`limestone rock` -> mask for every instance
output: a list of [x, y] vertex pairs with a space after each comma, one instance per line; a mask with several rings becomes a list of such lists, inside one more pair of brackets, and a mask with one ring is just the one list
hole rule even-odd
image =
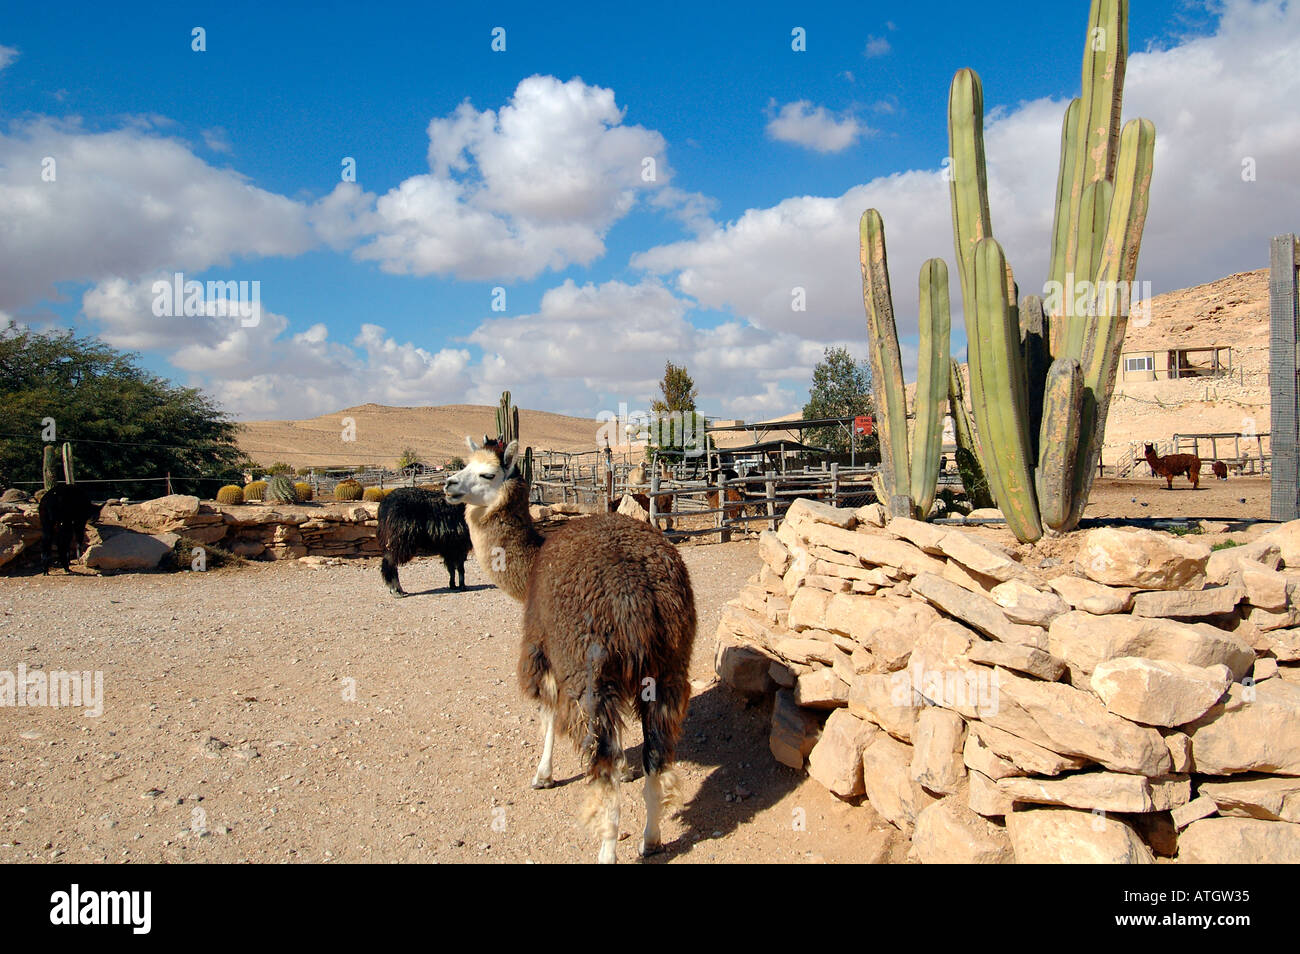
[[860, 525], [867, 525], [878, 528], [885, 527], [887, 516], [884, 507], [878, 503], [873, 503], [858, 508], [853, 512]]
[[972, 572], [1001, 581], [1005, 581], [1023, 576], [1025, 572], [1024, 568], [1010, 556], [1008, 551], [967, 531], [951, 530], [941, 540], [942, 552], [949, 558], [958, 562]]
[[1014, 862], [1014, 853], [1009, 836], [1003, 828], [987, 821], [955, 798], [946, 798], [927, 807], [917, 816], [912, 841], [916, 859], [924, 864], [1006, 864]]
[[1136, 593], [1133, 599], [1132, 613], [1136, 616], [1175, 619], [1198, 619], [1210, 616], [1232, 613], [1245, 594], [1242, 588], [1235, 585], [1228, 585], [1196, 590], [1171, 590]]
[[1252, 543], [1213, 551], [1206, 567], [1206, 574], [1209, 582], [1221, 584], [1229, 582], [1236, 572], [1259, 565], [1271, 570], [1277, 570], [1281, 563], [1281, 550], [1277, 543], [1267, 534]]
[[982, 722], [970, 722], [969, 727], [970, 734], [982, 746], [1017, 769], [1013, 774], [1057, 775], [1064, 771], [1081, 768], [1089, 761], [1081, 757], [1063, 755], [1003, 730]]
[[863, 752], [881, 731], [878, 727], [853, 715], [845, 709], [832, 712], [825, 725], [820, 738], [810, 752], [808, 759], [808, 771], [810, 776], [834, 793], [842, 797], [850, 797], [864, 794], [863, 769]]
[[1229, 775], [1247, 772], [1264, 772], [1300, 777], [1300, 686], [1277, 678], [1249, 687], [1238, 684], [1232, 685], [1226, 698], [1185, 730], [1191, 737], [1195, 772], [1210, 775]]
[[1191, 624], [1168, 620], [1120, 615], [1096, 616], [1083, 612], [1075, 611], [1056, 618], [1048, 631], [1048, 650], [1069, 666], [1073, 681], [1078, 682], [1089, 676], [1102, 661], [1122, 657], [1138, 657], [1184, 663], [1202, 667], [1225, 664], [1237, 679], [1250, 672], [1255, 658], [1254, 650], [1238, 636], [1205, 624]]
[[127, 530], [108, 536], [102, 543], [90, 546], [85, 552], [84, 563], [88, 567], [107, 572], [144, 571], [157, 569], [172, 552], [179, 539], [178, 534], [168, 533], [153, 535]]
[[1083, 809], [1125, 813], [1163, 811], [1171, 810], [1190, 801], [1191, 793], [1190, 779], [1187, 775], [1150, 779], [1144, 776], [1101, 771], [1088, 771], [1052, 778], [1007, 777], [996, 782], [1000, 791], [1015, 802], [1057, 805]]
[[967, 803], [970, 809], [981, 816], [990, 817], [1001, 817], [1011, 814], [1013, 810], [1013, 802], [997, 788], [996, 783], [980, 772], [973, 769], [968, 772], [969, 788]]
[[616, 511], [619, 514], [633, 518], [642, 522], [649, 522], [649, 511], [643, 506], [631, 495], [624, 495], [620, 501]]
[[912, 580], [912, 590], [946, 613], [959, 619], [992, 638], [1005, 642], [1040, 648], [1047, 648], [1047, 633], [1040, 627], [1026, 626], [1012, 622], [997, 604], [988, 598], [965, 590], [935, 574], [921, 573]]
[[831, 593], [813, 588], [801, 587], [795, 594], [791, 602], [789, 614], [789, 627], [796, 631], [813, 628], [819, 629], [824, 628], [826, 611], [832, 597]]
[[848, 685], [838, 677], [832, 667], [804, 674], [798, 677], [795, 689], [795, 702], [802, 707], [816, 709], [834, 709], [846, 706], [848, 701]]
[[1176, 829], [1181, 830], [1197, 820], [1214, 815], [1217, 811], [1217, 806], [1213, 800], [1208, 797], [1202, 795], [1184, 805], [1178, 807], [1172, 810], [1171, 815]]
[[1213, 817], [1194, 822], [1180, 835], [1178, 862], [1189, 864], [1246, 864], [1259, 865], [1300, 864], [1300, 825], [1256, 819]]
[[1222, 697], [1232, 683], [1232, 673], [1222, 664], [1207, 668], [1166, 660], [1156, 660], [1137, 657], [1118, 657], [1098, 664], [1091, 677], [1090, 685], [1109, 711], [1136, 723], [1168, 727], [1180, 726], [1200, 718]]
[[770, 750], [778, 761], [792, 768], [803, 769], [804, 760], [816, 744], [821, 730], [821, 722], [814, 714], [798, 706], [794, 700], [793, 693], [788, 690], [780, 690], [775, 694], [769, 743]]
[[1061, 576], [1050, 580], [1048, 584], [1070, 607], [1095, 615], [1105, 615], [1128, 612], [1132, 601], [1132, 591], [1127, 589], [1118, 589], [1078, 577]]
[[889, 521], [885, 528], [886, 532], [895, 537], [906, 540], [926, 552], [935, 555], [944, 553], [940, 543], [949, 531], [919, 520], [902, 517], [898, 517]]
[[1099, 528], [1088, 532], [1074, 560], [1086, 575], [1094, 581], [1108, 585], [1164, 590], [1195, 588], [1203, 581], [1211, 550], [1205, 545], [1154, 531], [1113, 528]]
[[1056, 617], [1069, 611], [1070, 607], [1059, 595], [1042, 591], [1023, 581], [1014, 579], [999, 584], [990, 591], [990, 597], [997, 603], [1012, 622], [1045, 627]]
[[853, 528], [858, 521], [854, 510], [834, 507], [819, 501], [806, 498], [797, 498], [789, 507], [785, 516], [785, 521], [793, 524], [808, 523], [820, 523], [848, 530]]
[[1238, 566], [1238, 578], [1245, 593], [1245, 601], [1252, 605], [1276, 612], [1283, 612], [1293, 601], [1293, 596], [1296, 580], [1294, 574], [1287, 574], [1262, 565], [1257, 565], [1243, 561]]
[[894, 673], [888, 674], [868, 673], [857, 676], [849, 687], [848, 708], [850, 712], [879, 726], [891, 735], [908, 742], [912, 739], [919, 710], [913, 699], [906, 673]]
[[1218, 782], [1203, 782], [1199, 787], [1200, 795], [1212, 799], [1219, 814], [1226, 816], [1249, 817], [1277, 821], [1300, 823], [1300, 778], [1252, 774]]
[[897, 567], [910, 575], [922, 572], [941, 572], [943, 562], [926, 554], [912, 544], [876, 532], [866, 533], [845, 530], [825, 524], [801, 524], [798, 531], [810, 546], [819, 547], [854, 556], [864, 565]]
[[969, 770], [977, 772], [993, 781], [1005, 778], [1028, 774], [1012, 762], [999, 756], [983, 741], [977, 731], [972, 730], [967, 732], [963, 748], [963, 762]]
[[722, 681], [747, 697], [756, 698], [764, 696], [772, 687], [772, 680], [769, 671], [771, 663], [770, 657], [749, 646], [743, 644], [731, 637], [719, 636], [715, 660], [715, 671]]
[[1067, 669], [1063, 661], [1042, 650], [1027, 646], [980, 639], [974, 639], [966, 654], [967, 658], [974, 662], [990, 666], [999, 666], [1049, 681], [1057, 681]]
[[789, 550], [776, 533], [770, 530], [763, 530], [759, 536], [759, 556], [770, 569], [779, 576], [783, 576], [790, 567], [793, 558]]
[[1154, 856], [1129, 824], [1113, 816], [1070, 808], [1041, 807], [1015, 811], [1006, 816], [1006, 824], [1018, 864], [1098, 863], [1113, 864], [1154, 864]]
[[910, 769], [912, 754], [911, 747], [881, 732], [865, 749], [863, 755], [863, 774], [866, 793], [872, 807], [883, 817], [901, 830], [910, 832], [918, 815], [936, 800], [912, 779]]
[[913, 755], [911, 765], [912, 778], [931, 792], [945, 794], [955, 793], [965, 779], [965, 767], [961, 756], [966, 734], [965, 721], [955, 712], [935, 707], [924, 707], [919, 714], [913, 734]]

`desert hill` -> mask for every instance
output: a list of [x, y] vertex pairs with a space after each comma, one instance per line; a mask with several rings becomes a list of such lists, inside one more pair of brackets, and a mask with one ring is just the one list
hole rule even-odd
[[[449, 405], [434, 407], [394, 407], [368, 403], [306, 420], [244, 422], [238, 446], [263, 466], [281, 460], [295, 467], [353, 464], [393, 467], [404, 448], [413, 447], [427, 463], [440, 464], [455, 456], [466, 456], [465, 435], [481, 440], [484, 434], [495, 434], [495, 407], [483, 405]], [[520, 408], [520, 433], [525, 442], [533, 447], [560, 450], [589, 450], [595, 446], [598, 421]], [[355, 421], [355, 441], [343, 440], [347, 417]]]

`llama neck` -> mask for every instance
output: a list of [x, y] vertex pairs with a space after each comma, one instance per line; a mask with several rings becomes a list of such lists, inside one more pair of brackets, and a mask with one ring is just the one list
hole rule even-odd
[[496, 502], [486, 507], [467, 504], [465, 515], [475, 553], [480, 565], [497, 586], [516, 600], [523, 601], [531, 568], [544, 539], [533, 524], [528, 508], [528, 487], [522, 479], [515, 478], [506, 483]]

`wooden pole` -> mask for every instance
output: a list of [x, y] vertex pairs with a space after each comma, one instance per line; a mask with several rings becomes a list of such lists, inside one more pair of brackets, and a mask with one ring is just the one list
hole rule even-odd
[[775, 532], [777, 529], [776, 510], [775, 489], [776, 489], [773, 471], [770, 468], [765, 471], [765, 493], [767, 500], [766, 504], [769, 521], [769, 529]]

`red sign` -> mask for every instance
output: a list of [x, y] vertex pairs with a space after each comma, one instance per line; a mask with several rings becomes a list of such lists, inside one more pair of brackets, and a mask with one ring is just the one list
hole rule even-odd
[[873, 431], [873, 418], [870, 414], [865, 416], [856, 416], [854, 422], [854, 432], [859, 435], [870, 436]]

